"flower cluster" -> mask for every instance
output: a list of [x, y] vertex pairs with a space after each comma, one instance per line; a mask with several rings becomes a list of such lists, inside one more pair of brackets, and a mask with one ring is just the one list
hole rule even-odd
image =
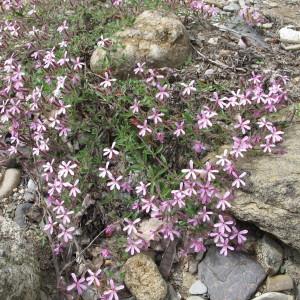
[[195, 1], [191, 1], [189, 5], [192, 10], [198, 13], [200, 13], [205, 17], [214, 17], [218, 15], [219, 11], [219, 9], [213, 5], [210, 5], [201, 0], [193, 0]]
[[[163, 198], [158, 194], [153, 194], [149, 192], [150, 183], [139, 181], [134, 189], [137, 199], [133, 207], [139, 217], [133, 220], [125, 219], [124, 231], [128, 233], [128, 242], [126, 251], [133, 255], [149, 246], [149, 240], [145, 240], [138, 232], [137, 225], [145, 215], [161, 222], [161, 226], [152, 232], [150, 240], [159, 238], [170, 240], [181, 237], [185, 239], [185, 253], [205, 251], [206, 240], [211, 238], [220, 249], [220, 253], [224, 255], [242, 246], [246, 239], [247, 230], [239, 230], [235, 220], [226, 213], [235, 197], [235, 190], [243, 188], [246, 184], [247, 172], [239, 171], [235, 162], [252, 149], [261, 150], [265, 152], [271, 152], [282, 139], [283, 133], [266, 117], [271, 113], [275, 112], [286, 104], [287, 96], [285, 89], [287, 78], [279, 75], [270, 78], [254, 73], [243, 90], [231, 91], [228, 95], [221, 97], [215, 92], [202, 107], [200, 111], [195, 116], [195, 124], [188, 124], [188, 120], [180, 119], [174, 122], [175, 129], [171, 129], [172, 122], [168, 117], [167, 108], [167, 101], [172, 98], [172, 91], [176, 88], [164, 83], [165, 77], [157, 70], [152, 69], [146, 70], [143, 63], [138, 63], [135, 69], [135, 73], [141, 76], [145, 83], [152, 90], [157, 106], [144, 112], [142, 102], [135, 99], [129, 109], [135, 117], [135, 123], [138, 130], [137, 135], [144, 139], [146, 143], [150, 140], [164, 142], [164, 138], [170, 135], [179, 140], [186, 135], [186, 131], [193, 131], [200, 137], [219, 123], [219, 115], [226, 113], [231, 119], [230, 133], [232, 137], [232, 145], [226, 149], [214, 159], [203, 164], [201, 168], [197, 168], [200, 159], [190, 159], [187, 168], [182, 169], [183, 178], [179, 176], [179, 189], [170, 189], [170, 198]], [[110, 180], [107, 184], [111, 190], [115, 189], [120, 190], [121, 186], [120, 180], [126, 177], [126, 174], [113, 176], [108, 169], [109, 161], [105, 167], [100, 169], [100, 177], [106, 177]], [[198, 95], [194, 80], [188, 84], [180, 83], [182, 89], [180, 93], [185, 100]], [[206, 147], [200, 141], [195, 141], [193, 148], [197, 154]], [[105, 154], [110, 160], [114, 155], [115, 141], [111, 148], [105, 148]], [[133, 195], [131, 187], [128, 192]], [[190, 207], [194, 207], [191, 215]]]
[[248, 6], [244, 6], [240, 11], [239, 14], [246, 22], [248, 25], [253, 26], [258, 26], [263, 24], [266, 23], [266, 20], [264, 16], [256, 9], [252, 7]]

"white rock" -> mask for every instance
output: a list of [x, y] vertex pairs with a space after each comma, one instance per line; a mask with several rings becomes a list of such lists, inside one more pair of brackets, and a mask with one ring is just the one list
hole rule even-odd
[[288, 295], [282, 293], [272, 292], [268, 292], [270, 293], [265, 293], [260, 296], [253, 299], [251, 300], [293, 300], [294, 298], [294, 296]]
[[204, 300], [202, 297], [198, 296], [191, 296], [186, 299], [188, 300]]
[[293, 29], [288, 26], [279, 30], [279, 32], [280, 40], [283, 42], [295, 44], [300, 44], [300, 31], [297, 31]]
[[199, 280], [198, 280], [194, 283], [193, 283], [189, 290], [189, 293], [193, 295], [199, 295], [207, 293], [207, 287]]

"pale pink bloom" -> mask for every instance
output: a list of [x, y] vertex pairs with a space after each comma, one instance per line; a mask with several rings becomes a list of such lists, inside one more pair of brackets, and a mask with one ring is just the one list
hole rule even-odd
[[114, 148], [116, 144], [116, 142], [113, 142], [111, 148], [104, 148], [103, 150], [103, 154], [104, 156], [108, 156], [108, 159], [112, 159], [112, 158], [115, 154], [116, 156], [119, 155], [119, 151], [115, 150]]
[[149, 116], [148, 117], [149, 120], [153, 120], [155, 124], [157, 124], [161, 122], [162, 122], [162, 118], [160, 118], [164, 116], [164, 113], [161, 113], [154, 108], [152, 108], [152, 114]]
[[99, 47], [103, 47], [104, 48], [110, 45], [112, 41], [108, 38], [104, 38], [102, 34], [100, 37], [100, 39], [97, 43], [98, 48]]
[[174, 237], [180, 237], [180, 234], [178, 230], [174, 229], [173, 224], [167, 223], [169, 224], [164, 224], [162, 228], [159, 232], [162, 234], [163, 234], [164, 239], [168, 239], [172, 241], [176, 238]]
[[204, 170], [204, 174], [206, 175], [207, 179], [209, 182], [214, 180], [216, 178], [214, 174], [216, 174], [220, 172], [216, 169], [213, 169], [213, 167], [211, 163], [210, 162], [206, 162]]
[[114, 281], [111, 279], [109, 280], [110, 290], [104, 292], [103, 295], [105, 296], [105, 300], [119, 300], [119, 298], [117, 292], [120, 290], [124, 289], [124, 285], [121, 285], [116, 287]]
[[214, 213], [210, 211], [207, 211], [206, 205], [205, 207], [204, 205], [202, 211], [199, 211], [198, 214], [200, 217], [201, 219], [202, 217], [202, 222], [209, 222], [210, 220], [210, 215], [211, 215]]
[[100, 85], [100, 86], [104, 88], [104, 89], [112, 87], [112, 82], [116, 81], [116, 79], [112, 78], [111, 79], [108, 73], [109, 72], [105, 72], [104, 77], [105, 75], [104, 79], [105, 80], [101, 82]]
[[137, 229], [136, 229], [135, 225], [141, 221], [141, 219], [139, 218], [133, 221], [132, 221], [127, 218], [124, 219], [124, 220], [127, 224], [123, 229], [123, 231], [127, 232], [128, 235], [135, 234], [137, 233]]
[[180, 83], [180, 85], [184, 87], [183, 92], [182, 90], [182, 95], [184, 96], [188, 95], [186, 96], [190, 96], [193, 92], [197, 91], [196, 90], [195, 86], [194, 88], [195, 80], [192, 80], [188, 85], [184, 83]]
[[179, 121], [181, 122], [177, 122], [175, 123], [176, 127], [176, 131], [175, 129], [174, 134], [177, 138], [178, 137], [181, 135], [185, 135], [184, 126], [184, 121]]
[[209, 99], [210, 101], [215, 102], [217, 106], [221, 109], [227, 108], [226, 107], [226, 105], [225, 100], [228, 98], [219, 98], [219, 96], [217, 92], [214, 92], [212, 98]]
[[99, 177], [100, 176], [102, 178], [109, 177], [107, 176], [112, 176], [112, 174], [109, 170], [109, 168], [108, 170], [110, 162], [108, 161], [107, 160], [105, 167], [105, 168], [100, 167], [98, 170], [100, 171]]
[[72, 234], [75, 230], [75, 228], [74, 227], [66, 228], [61, 224], [59, 224], [59, 227], [61, 231], [58, 235], [58, 238], [63, 238], [63, 239], [65, 243], [68, 243], [68, 241], [73, 239], [73, 235]]
[[140, 181], [138, 186], [136, 188], [136, 193], [139, 194], [143, 194], [141, 195], [145, 196], [147, 192], [147, 187], [151, 185], [150, 183], [145, 184], [141, 181]]
[[234, 247], [230, 246], [229, 244], [229, 240], [227, 237], [223, 242], [216, 244], [217, 247], [221, 247], [220, 254], [226, 256], [227, 256], [228, 252], [228, 250], [234, 251]]
[[260, 121], [257, 122], [257, 123], [259, 127], [260, 128], [264, 128], [264, 127], [268, 129], [269, 131], [272, 130], [273, 124], [272, 122], [267, 121], [265, 117], [262, 117]]
[[48, 182], [49, 189], [50, 187], [49, 192], [48, 190], [50, 196], [52, 196], [56, 191], [59, 195], [61, 193], [64, 186], [62, 181], [59, 179], [54, 179], [54, 183]]
[[244, 230], [240, 231], [234, 226], [232, 228], [232, 232], [230, 237], [228, 238], [231, 240], [237, 238], [238, 244], [243, 244], [247, 239], [244, 235], [248, 233], [248, 230]]
[[219, 217], [219, 222], [214, 224], [214, 227], [218, 229], [219, 232], [223, 233], [227, 232], [231, 232], [232, 231], [230, 226], [228, 225], [233, 225], [234, 222], [231, 220], [225, 221], [222, 215], [217, 216]]
[[276, 145], [271, 142], [271, 140], [266, 140], [265, 144], [261, 144], [260, 147], [263, 148], [263, 152], [267, 153], [265, 152], [267, 152], [271, 153], [272, 151], [272, 147], [273, 149]]
[[251, 129], [250, 125], [249, 127], [250, 121], [251, 120], [243, 120], [241, 116], [239, 115], [237, 119], [237, 123], [234, 126], [234, 128], [238, 129], [239, 127], [244, 135], [246, 132], [247, 131]]
[[217, 165], [221, 165], [223, 168], [226, 164], [230, 163], [230, 160], [228, 160], [228, 149], [225, 149], [222, 155], [218, 155], [215, 157], [219, 159], [216, 163]]
[[64, 213], [65, 209], [64, 205], [64, 201], [62, 201], [56, 200], [54, 204], [55, 204], [55, 207], [53, 209], [54, 212], [56, 212], [56, 214], [60, 214]]
[[74, 171], [73, 171], [77, 166], [77, 164], [76, 163], [72, 163], [72, 161], [67, 161], [69, 162], [62, 161], [62, 162], [59, 166], [60, 171], [59, 169], [58, 175], [60, 178], [62, 177], [66, 178], [69, 174], [72, 176], [74, 175]]
[[53, 233], [54, 227], [57, 223], [58, 222], [53, 222], [52, 218], [50, 215], [48, 218], [48, 222], [44, 227], [44, 231], [47, 231], [51, 236]]
[[62, 25], [57, 28], [57, 30], [60, 34], [61, 33], [64, 31], [65, 31], [69, 28], [67, 24], [67, 22], [68, 21], [64, 20]]
[[110, 190], [114, 190], [116, 188], [118, 190], [120, 190], [120, 186], [119, 181], [124, 177], [122, 176], [117, 177], [119, 178], [115, 178], [115, 177], [111, 175], [110, 177], [109, 175], [109, 177], [111, 181], [107, 183], [107, 186], [110, 187]]
[[155, 198], [155, 196], [151, 196], [150, 198], [142, 198], [141, 201], [143, 203], [141, 209], [147, 213], [148, 213], [152, 210], [156, 210], [157, 208], [158, 207], [154, 204]]
[[231, 195], [232, 196], [230, 191], [226, 191], [224, 195], [217, 194], [216, 196], [218, 199], [219, 200], [216, 206], [217, 209], [221, 209], [222, 211], [227, 210], [225, 209], [231, 207], [231, 205], [228, 201], [231, 199]]
[[206, 247], [204, 245], [203, 240], [202, 238], [198, 238], [196, 239], [195, 238], [191, 239], [190, 249], [191, 248], [196, 253], [200, 252], [204, 252], [206, 251]]
[[98, 277], [102, 271], [101, 269], [98, 269], [97, 272], [93, 272], [89, 269], [86, 271], [90, 274], [89, 275], [86, 279], [87, 283], [89, 286], [93, 284], [93, 283], [98, 287], [100, 286], [100, 282], [98, 278]]
[[276, 127], [272, 127], [270, 130], [271, 133], [264, 138], [267, 140], [272, 140], [273, 144], [274, 143], [281, 141], [282, 139], [281, 135], [285, 134], [284, 133], [283, 131], [277, 131]]
[[74, 211], [70, 211], [64, 210], [64, 212], [63, 213], [56, 216], [57, 219], [62, 219], [62, 223], [65, 225], [66, 225], [71, 222], [70, 218], [68, 217], [73, 214], [74, 214]]
[[79, 279], [77, 279], [76, 275], [73, 273], [71, 273], [72, 278], [74, 283], [68, 286], [67, 287], [67, 291], [70, 291], [76, 288], [78, 295], [82, 295], [85, 289], [86, 291], [87, 287], [84, 285], [85, 279], [86, 278], [82, 277]]
[[81, 70], [85, 65], [85, 63], [81, 62], [80, 61], [80, 57], [75, 58], [77, 59], [72, 59], [73, 65], [73, 67], [74, 71]]
[[140, 253], [141, 250], [140, 250], [143, 246], [144, 243], [143, 242], [141, 239], [136, 240], [130, 239], [132, 238], [127, 238], [127, 248], [124, 250], [132, 255], [137, 254], [135, 253]]
[[241, 173], [243, 174], [237, 175], [234, 171], [233, 175], [235, 178], [235, 179], [232, 184], [232, 187], [241, 188], [239, 187], [244, 186], [246, 185], [244, 181], [241, 179], [245, 176], [246, 176], [247, 173], [245, 172]]
[[137, 74], [143, 74], [144, 72], [144, 70], [145, 62], [143, 63], [137, 63], [137, 65], [135, 69], [134, 68], [134, 73]]
[[152, 131], [152, 130], [149, 126], [148, 128], [147, 121], [146, 119], [143, 124], [144, 125], [138, 125], [136, 126], [140, 129], [139, 134], [140, 136], [144, 137], [147, 133], [151, 133]]
[[187, 174], [185, 175], [185, 179], [187, 179], [187, 181], [190, 177], [195, 180], [196, 180], [197, 176], [197, 175], [201, 174], [201, 170], [199, 169], [194, 169], [193, 165], [193, 161], [191, 159], [189, 162], [189, 167], [191, 168], [187, 169], [183, 169], [182, 172], [183, 173]]
[[228, 234], [220, 232], [221, 231], [215, 231], [217, 232], [212, 232], [208, 235], [213, 238], [214, 238], [214, 242], [217, 243], [220, 241], [222, 243], [224, 242], [224, 238], [227, 238], [228, 236]]
[[167, 90], [167, 85], [164, 85], [163, 87], [159, 84], [157, 84], [157, 89], [158, 87], [159, 91], [156, 95], [155, 98], [161, 101], [162, 101], [169, 98], [170, 97], [170, 93]]
[[133, 104], [134, 105], [130, 106], [130, 109], [134, 114], [139, 113], [140, 107], [140, 101], [138, 101], [135, 99]]

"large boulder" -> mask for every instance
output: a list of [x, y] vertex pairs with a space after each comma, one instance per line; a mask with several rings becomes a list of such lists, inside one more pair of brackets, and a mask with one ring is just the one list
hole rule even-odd
[[160, 273], [156, 265], [152, 259], [148, 256], [144, 254], [139, 254], [132, 257], [125, 263], [124, 268], [125, 277], [124, 280], [125, 284], [130, 291], [136, 298], [138, 300], [164, 300], [167, 294], [167, 285]]
[[207, 287], [209, 296], [211, 300], [248, 300], [255, 292], [264, 279], [266, 274], [261, 266], [255, 261], [246, 255], [238, 252], [230, 253], [225, 257], [219, 254], [218, 250], [214, 247], [211, 247], [206, 254], [205, 258], [200, 263], [198, 267], [198, 272], [199, 278]]
[[93, 52], [90, 63], [91, 70], [96, 73], [101, 73], [105, 69], [107, 62], [107, 58], [109, 57], [116, 75], [123, 76], [131, 72], [136, 63], [146, 62], [148, 66], [155, 67], [178, 67], [186, 61], [192, 51], [188, 34], [184, 26], [176, 15], [172, 13], [163, 11], [145, 11], [137, 17], [132, 27], [116, 33], [112, 39], [119, 45], [116, 51], [108, 51], [101, 48], [98, 48]]
[[0, 217], [0, 299], [11, 300], [16, 300], [20, 299], [25, 300], [36, 300], [40, 299], [40, 288], [39, 265], [34, 255], [33, 247], [24, 239], [22, 231], [16, 223], [8, 219]]
[[296, 124], [288, 129], [284, 137], [285, 139], [282, 145], [284, 148], [285, 153], [267, 155], [254, 159], [250, 159], [243, 163], [243, 169], [251, 175], [249, 181], [250, 188], [245, 192], [240, 192], [232, 205], [231, 211], [236, 218], [256, 224], [262, 230], [270, 233], [275, 236], [280, 240], [300, 251], [300, 153], [300, 124]]

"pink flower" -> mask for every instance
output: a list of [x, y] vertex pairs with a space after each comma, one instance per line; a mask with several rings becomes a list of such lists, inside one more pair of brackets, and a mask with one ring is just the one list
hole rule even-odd
[[137, 230], [135, 226], [135, 225], [141, 221], [141, 219], [139, 218], [133, 221], [132, 221], [127, 218], [124, 219], [124, 220], [127, 224], [123, 229], [123, 231], [127, 232], [128, 235], [131, 235], [133, 232], [133, 234], [137, 234]]
[[70, 220], [69, 215], [75, 214], [74, 213], [74, 211], [70, 211], [64, 210], [64, 212], [63, 213], [56, 216], [57, 219], [62, 219], [62, 223], [65, 225], [66, 225], [72, 221]]
[[159, 232], [163, 234], [164, 239], [168, 239], [172, 241], [174, 240], [175, 236], [178, 237], [180, 237], [180, 234], [178, 230], [174, 229], [173, 224], [168, 223], [168, 224], [163, 225], [163, 226]]
[[158, 123], [162, 122], [162, 118], [160, 117], [164, 116], [164, 113], [162, 113], [158, 112], [155, 108], [152, 108], [152, 114], [149, 116], [148, 117], [149, 120], [153, 120], [154, 122], [154, 124], [158, 124]]
[[130, 105], [130, 108], [131, 110], [134, 114], [139, 113], [140, 107], [140, 101], [137, 101], [135, 98], [134, 103], [131, 107]]
[[227, 238], [228, 236], [228, 234], [220, 232], [221, 231], [217, 231], [215, 232], [211, 232], [209, 235], [209, 236], [214, 238], [214, 242], [217, 243], [220, 241], [222, 243], [224, 242], [224, 238]]
[[241, 116], [239, 115], [237, 119], [238, 123], [234, 125], [234, 128], [238, 129], [239, 127], [244, 135], [246, 132], [247, 131], [251, 129], [250, 125], [249, 127], [250, 121], [251, 120], [243, 120]]
[[99, 169], [100, 173], [99, 175], [102, 179], [103, 178], [107, 177], [112, 176], [112, 174], [108, 169], [110, 162], [108, 162], [110, 161], [106, 162], [105, 168], [100, 167]]
[[101, 82], [100, 85], [102, 87], [105, 89], [112, 87], [112, 82], [116, 81], [116, 79], [110, 78], [109, 74], [106, 71], [105, 74], [104, 81]]
[[245, 182], [240, 178], [243, 178], [245, 175], [246, 177], [246, 172], [241, 173], [243, 174], [237, 175], [238, 174], [234, 172], [233, 175], [235, 178], [235, 179], [232, 184], [232, 187], [240, 188], [240, 186], [245, 186]]
[[226, 256], [227, 256], [228, 252], [228, 250], [234, 251], [234, 247], [230, 246], [229, 244], [229, 240], [227, 237], [223, 242], [216, 244], [217, 247], [221, 247], [220, 254]]
[[243, 244], [247, 239], [244, 235], [248, 233], [248, 230], [244, 230], [240, 231], [234, 226], [232, 228], [232, 232], [230, 237], [229, 238], [230, 240], [235, 239], [237, 238], [238, 244]]
[[190, 96], [194, 91], [195, 93], [196, 89], [194, 86], [195, 80], [192, 80], [188, 85], [184, 83], [180, 83], [180, 85], [184, 87], [184, 91], [183, 89], [182, 94], [184, 96], [188, 95], [186, 96]]
[[178, 137], [181, 135], [185, 135], [184, 126], [184, 121], [180, 121], [182, 122], [177, 122], [175, 123], [176, 127], [176, 131], [175, 129], [174, 134], [177, 138]]
[[143, 245], [143, 241], [141, 239], [137, 240], [134, 240], [130, 238], [127, 238], [127, 247], [125, 251], [131, 254], [132, 255], [134, 255], [136, 253], [140, 253], [140, 249], [141, 249]]
[[191, 159], [189, 162], [189, 167], [191, 168], [187, 169], [183, 169], [182, 172], [182, 173], [186, 173], [185, 178], [185, 179], [189, 179], [190, 177], [195, 180], [196, 180], [197, 176], [198, 175], [202, 172], [201, 171], [200, 169], [194, 169], [193, 165], [193, 161]]
[[114, 190], [116, 188], [118, 190], [120, 190], [120, 186], [119, 182], [123, 177], [124, 176], [120, 176], [116, 178], [115, 177], [111, 175], [110, 177], [109, 175], [109, 177], [111, 181], [107, 183], [107, 186], [110, 187], [110, 190]]
[[151, 185], [150, 183], [145, 184], [141, 181], [140, 181], [138, 186], [136, 188], [136, 193], [138, 194], [142, 194], [144, 197], [147, 193], [147, 187]]
[[67, 187], [70, 188], [69, 196], [71, 196], [75, 198], [78, 195], [76, 194], [80, 194], [81, 192], [79, 188], [77, 187], [79, 182], [79, 178], [78, 180], [77, 178], [73, 184], [69, 183], [70, 182], [63, 184]]
[[202, 217], [202, 222], [209, 222], [210, 220], [210, 215], [211, 215], [214, 213], [210, 211], [207, 211], [206, 205], [205, 207], [204, 205], [202, 211], [199, 211], [198, 214], [201, 219]]
[[74, 71], [80, 70], [84, 67], [82, 66], [85, 66], [85, 63], [81, 62], [80, 61], [80, 57], [76, 57], [78, 58], [72, 60], [74, 66], [73, 67]]
[[98, 271], [94, 273], [95, 272], [93, 272], [89, 269], [86, 271], [90, 274], [89, 275], [86, 279], [87, 282], [89, 286], [93, 284], [93, 283], [98, 287], [100, 286], [100, 282], [98, 278], [98, 277], [102, 271], [101, 269], [98, 269]]
[[233, 220], [225, 221], [222, 215], [217, 216], [219, 217], [219, 222], [215, 224], [214, 223], [214, 227], [218, 229], [219, 232], [224, 233], [227, 231], [227, 232], [231, 232], [232, 231], [230, 226], [228, 226], [233, 224]]
[[65, 179], [68, 175], [69, 173], [72, 177], [74, 174], [73, 168], [74, 170], [77, 166], [77, 164], [73, 163], [72, 165], [72, 161], [68, 161], [67, 163], [64, 161], [62, 161], [62, 162], [59, 166], [60, 171], [59, 169], [58, 176], [60, 177], [64, 177]]
[[59, 229], [60, 227], [61, 231], [58, 235], [58, 238], [63, 238], [64, 242], [67, 243], [68, 243], [68, 241], [73, 239], [73, 235], [72, 234], [75, 230], [75, 228], [74, 227], [66, 228], [61, 224], [59, 224]]
[[114, 281], [111, 279], [109, 280], [110, 290], [104, 292], [103, 294], [106, 298], [104, 299], [111, 300], [119, 300], [119, 298], [117, 294], [118, 291], [124, 289], [124, 286], [122, 285], [116, 287]]
[[271, 133], [264, 138], [267, 140], [272, 140], [273, 144], [274, 143], [281, 141], [282, 139], [281, 135], [285, 134], [284, 133], [283, 131], [279, 131], [275, 128], [277, 127], [272, 127], [270, 130]]
[[227, 159], [228, 155], [228, 151], [226, 148], [223, 153], [223, 155], [218, 155], [215, 157], [219, 159], [216, 163], [217, 165], [221, 165], [223, 168], [226, 164], [230, 163], [230, 160]]
[[206, 251], [206, 247], [204, 245], [203, 240], [202, 238], [199, 238], [195, 239], [191, 239], [191, 241], [190, 248], [194, 250], [193, 251], [197, 253], [200, 252], [204, 252]]
[[155, 204], [154, 205], [155, 197], [156, 196], [152, 196], [149, 198], [143, 198], [142, 197], [141, 202], [145, 204], [142, 205], [142, 210], [146, 212], [147, 213], [148, 213], [152, 210], [156, 210], [157, 208]]
[[82, 295], [83, 291], [87, 289], [88, 288], [84, 285], [85, 279], [86, 278], [82, 277], [78, 280], [75, 274], [73, 273], [71, 273], [72, 278], [74, 283], [72, 284], [67, 287], [67, 291], [70, 291], [76, 288], [78, 295]]
[[48, 218], [48, 222], [44, 227], [44, 231], [47, 231], [51, 236], [53, 233], [54, 227], [57, 223], [58, 222], [53, 222], [52, 218], [51, 217], [50, 215]]
[[219, 200], [216, 206], [217, 209], [221, 209], [222, 211], [227, 210], [225, 209], [231, 207], [231, 204], [227, 201], [231, 199], [231, 195], [232, 196], [230, 191], [227, 191], [223, 196], [219, 194], [216, 195]]
[[169, 98], [170, 96], [169, 92], [167, 90], [167, 85], [164, 85], [163, 87], [159, 84], [157, 84], [157, 89], [158, 87], [159, 91], [156, 95], [155, 98], [161, 101], [165, 101], [164, 100]]
[[138, 125], [136, 126], [140, 129], [139, 134], [140, 136], [144, 137], [147, 133], [151, 133], [152, 131], [152, 130], [149, 126], [148, 128], [147, 121], [146, 119], [143, 124], [144, 125]]
[[113, 142], [111, 148], [104, 148], [103, 151], [103, 155], [108, 157], [109, 160], [112, 159], [112, 158], [115, 154], [116, 156], [119, 155], [119, 151], [118, 151], [114, 149], [116, 142]]
[[143, 74], [144, 72], [144, 70], [145, 62], [143, 63], [137, 63], [137, 65], [135, 69], [134, 68], [134, 72], [137, 76], [137, 74]]

